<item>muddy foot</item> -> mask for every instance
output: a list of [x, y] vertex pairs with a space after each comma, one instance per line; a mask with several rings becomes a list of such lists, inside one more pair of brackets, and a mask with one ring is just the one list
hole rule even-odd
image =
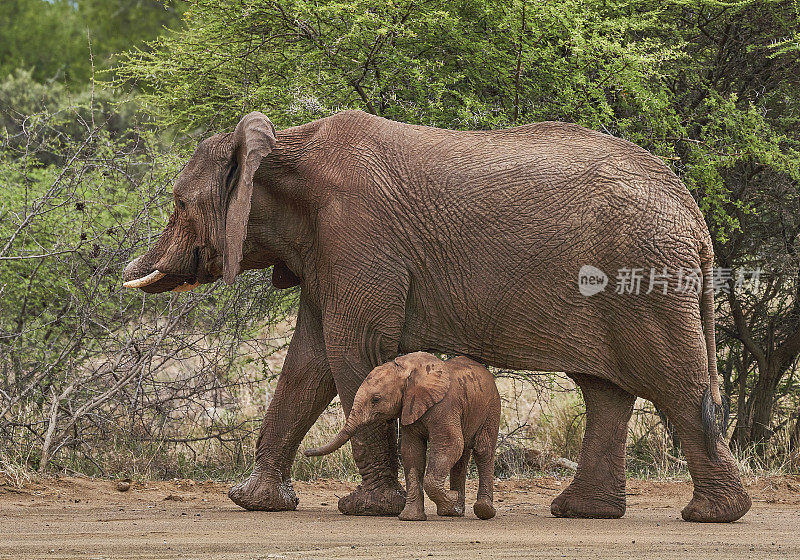
[[490, 519], [494, 517], [496, 513], [495, 509], [490, 501], [483, 499], [476, 501], [473, 507], [473, 511], [478, 518], [484, 520]]
[[346, 515], [398, 516], [405, 506], [405, 493], [398, 484], [369, 491], [360, 485], [350, 494], [339, 499], [338, 506], [340, 512]]
[[299, 501], [293, 489], [291, 480], [276, 482], [267, 480], [255, 471], [246, 480], [230, 488], [228, 495], [231, 500], [242, 508], [249, 510], [272, 511], [295, 510]]
[[749, 510], [752, 504], [751, 498], [743, 489], [739, 489], [730, 497], [709, 497], [695, 491], [692, 499], [688, 505], [682, 510], [681, 514], [684, 520], [695, 522], [730, 522], [738, 520]]
[[444, 498], [437, 502], [437, 515], [442, 516], [463, 517], [465, 509], [464, 504], [464, 500], [460, 495], [458, 491], [451, 490], [446, 492]]
[[554, 499], [551, 505], [551, 514], [556, 517], [581, 518], [621, 518], [625, 513], [627, 507], [623, 493], [621, 498], [615, 494], [608, 494], [604, 496], [599, 496], [597, 491], [587, 492], [582, 492], [574, 489], [570, 486]]
[[428, 519], [425, 513], [423, 508], [407, 505], [403, 510], [398, 516], [400, 520], [409, 521], [424, 521]]

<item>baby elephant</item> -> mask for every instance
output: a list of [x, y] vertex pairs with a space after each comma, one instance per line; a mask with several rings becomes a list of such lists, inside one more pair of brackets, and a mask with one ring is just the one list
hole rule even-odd
[[[496, 514], [493, 505], [493, 481], [495, 450], [500, 419], [500, 397], [491, 373], [485, 367], [464, 356], [443, 361], [428, 353], [417, 352], [399, 357], [372, 370], [358, 390], [351, 411], [343, 428], [332, 441], [322, 447], [306, 450], [304, 455], [313, 456], [328, 454], [342, 446], [358, 428], [368, 423], [383, 421], [399, 417], [401, 421], [401, 455], [407, 486], [406, 506], [398, 517], [403, 520], [425, 520], [423, 489], [437, 505], [437, 514], [441, 516], [463, 516], [465, 505], [465, 480], [472, 450], [477, 464], [479, 480], [478, 498], [473, 508], [478, 519], [490, 519]], [[430, 440], [430, 457], [426, 465], [426, 444]], [[445, 479], [450, 473], [450, 490], [445, 489]]]

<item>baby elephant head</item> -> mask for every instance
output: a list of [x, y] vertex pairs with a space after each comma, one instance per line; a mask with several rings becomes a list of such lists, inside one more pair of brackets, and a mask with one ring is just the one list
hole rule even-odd
[[329, 443], [321, 447], [303, 451], [306, 456], [317, 456], [331, 453], [346, 443], [358, 428], [366, 424], [400, 417], [402, 425], [408, 425], [418, 420], [429, 408], [443, 399], [450, 385], [450, 378], [445, 369], [445, 362], [432, 355], [421, 351], [403, 356], [373, 369], [357, 391], [352, 408], [343, 428]]

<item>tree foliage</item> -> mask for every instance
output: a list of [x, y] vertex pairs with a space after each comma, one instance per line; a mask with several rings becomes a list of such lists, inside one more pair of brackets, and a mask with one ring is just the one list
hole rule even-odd
[[[657, 11], [641, 3], [633, 8], [598, 2], [498, 3], [470, 0], [455, 2], [314, 2], [299, 0], [277, 2], [200, 0], [191, 3], [185, 15], [186, 28], [161, 37], [150, 51], [130, 54], [124, 74], [149, 91], [167, 121], [196, 126], [214, 122], [230, 123], [240, 112], [257, 107], [270, 110], [286, 124], [307, 120], [346, 107], [357, 107], [386, 117], [410, 122], [457, 128], [486, 128], [545, 119], [561, 119], [597, 126], [614, 114], [613, 106], [627, 109], [631, 115], [663, 107], [665, 100], [653, 95], [653, 84], [682, 52], [665, 42], [651, 38], [662, 35]], [[622, 17], [644, 7], [636, 18]]]
[[[109, 93], [71, 97], [61, 88], [44, 88], [23, 71], [0, 82], [0, 119], [7, 133], [0, 149], [0, 182], [5, 190], [0, 206], [0, 469], [14, 462], [43, 470], [52, 464], [82, 472], [106, 474], [108, 469], [131, 474], [197, 476], [205, 468], [246, 469], [251, 423], [229, 409], [240, 410], [247, 399], [263, 403], [263, 393], [274, 373], [266, 359], [284, 344], [260, 330], [285, 319], [293, 305], [293, 293], [269, 295], [267, 272], [247, 275], [236, 289], [213, 286], [181, 298], [172, 294], [150, 297], [121, 287], [121, 268], [156, 240], [168, 217], [169, 190], [186, 153], [180, 146], [166, 146], [162, 137]], [[198, 448], [208, 449], [209, 463], [186, 460]], [[268, 292], [263, 297], [251, 298], [255, 291]], [[220, 453], [229, 459], [214, 463]], [[267, 341], [253, 343], [257, 335]]]
[[68, 81], [82, 89], [92, 74], [93, 64], [97, 69], [107, 68], [111, 63], [111, 55], [126, 50], [136, 43], [152, 39], [159, 34], [164, 26], [175, 25], [182, 5], [179, 0], [30, 0], [5, 0], [0, 15], [0, 78], [18, 69], [31, 70], [38, 81]]

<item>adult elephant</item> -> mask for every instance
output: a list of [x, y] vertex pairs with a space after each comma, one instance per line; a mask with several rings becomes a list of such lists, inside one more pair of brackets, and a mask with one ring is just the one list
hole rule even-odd
[[[233, 502], [252, 510], [294, 510], [297, 501], [288, 472], [301, 439], [337, 392], [348, 414], [359, 385], [372, 368], [408, 351], [426, 350], [469, 355], [486, 364], [505, 368], [567, 372], [582, 390], [587, 405], [587, 425], [576, 477], [551, 505], [554, 516], [619, 517], [625, 512], [625, 439], [635, 395], [651, 400], [670, 417], [680, 436], [694, 484], [694, 497], [682, 512], [685, 520], [730, 522], [742, 516], [752, 504], [741, 485], [734, 460], [715, 428], [714, 413], [720, 402], [715, 364], [711, 240], [701, 212], [681, 181], [656, 157], [628, 142], [571, 124], [545, 122], [506, 130], [462, 132], [402, 124], [357, 111], [347, 111], [277, 133], [268, 118], [257, 112], [245, 116], [231, 134], [217, 134], [201, 143], [174, 185], [175, 211], [156, 245], [125, 268], [125, 284], [151, 293], [185, 289], [222, 278], [230, 284], [242, 270], [273, 266], [272, 282], [279, 288], [301, 285], [297, 327], [259, 435], [253, 475], [229, 491]], [[344, 514], [398, 514], [405, 502], [398, 482], [394, 425], [389, 423], [353, 438], [353, 450], [363, 484], [338, 504]], [[657, 272], [662, 284], [652, 291], [602, 289], [602, 270], [612, 275], [632, 269]], [[674, 284], [691, 270], [703, 289], [684, 289]], [[580, 269], [594, 272], [592, 291], [577, 281]]]

